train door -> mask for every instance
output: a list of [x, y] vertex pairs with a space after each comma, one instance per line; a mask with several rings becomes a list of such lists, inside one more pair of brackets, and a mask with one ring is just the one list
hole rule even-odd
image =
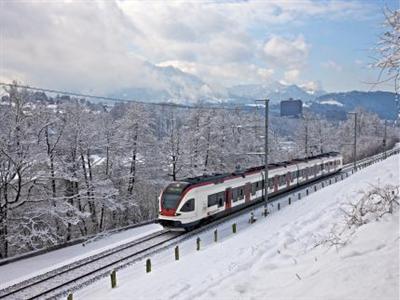
[[244, 192], [245, 194], [245, 202], [249, 202], [250, 200], [251, 187], [251, 183], [249, 182], [245, 184]]
[[278, 190], [279, 178], [276, 174], [276, 177], [275, 175], [273, 179], [274, 181], [274, 192], [277, 192]]
[[291, 173], [289, 171], [286, 176], [287, 186], [287, 188], [290, 188], [291, 177]]
[[232, 206], [232, 190], [231, 188], [227, 188], [225, 191], [225, 209], [230, 209]]

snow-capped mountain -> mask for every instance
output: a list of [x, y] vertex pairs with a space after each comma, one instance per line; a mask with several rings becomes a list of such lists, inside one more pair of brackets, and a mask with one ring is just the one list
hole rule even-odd
[[253, 101], [256, 99], [263, 99], [268, 98], [273, 103], [278, 103], [283, 100], [286, 100], [290, 98], [296, 99], [300, 99], [304, 102], [313, 101], [315, 100], [317, 96], [324, 93], [321, 91], [314, 91], [306, 90], [296, 85], [287, 85], [274, 81], [268, 83], [262, 84], [240, 85], [234, 86], [228, 89], [230, 97], [234, 99], [240, 99], [243, 101]]
[[256, 84], [238, 85], [231, 87], [224, 87], [214, 86], [204, 81], [195, 75], [184, 72], [177, 68], [172, 66], [158, 66], [147, 64], [157, 79], [158, 86], [153, 88], [139, 87], [125, 88], [111, 94], [110, 96], [122, 98], [153, 102], [173, 102], [179, 104], [191, 104], [199, 102], [210, 102], [214, 103], [227, 102], [243, 103], [254, 102], [255, 99], [262, 99], [269, 98], [273, 104], [291, 98], [303, 100], [305, 102], [312, 101], [324, 92], [309, 90], [295, 85], [286, 85], [276, 81], [272, 81], [261, 84]]
[[153, 102], [173, 102], [179, 104], [191, 104], [203, 101], [210, 102], [220, 102], [228, 98], [227, 91], [224, 89], [213, 87], [194, 75], [184, 72], [177, 68], [170, 66], [157, 66], [148, 64], [148, 65], [158, 82], [157, 88], [149, 88], [135, 87], [122, 89], [112, 94], [112, 96], [122, 98]]
[[333, 114], [335, 118], [345, 118], [346, 112], [353, 110], [357, 107], [362, 107], [366, 110], [377, 113], [381, 118], [394, 119], [395, 117], [396, 107], [393, 93], [385, 92], [361, 92], [357, 91], [338, 93], [327, 93], [321, 90], [311, 90], [306, 87], [301, 87], [297, 85], [288, 85], [275, 81], [271, 81], [260, 84], [254, 84], [238, 85], [230, 87], [221, 87], [213, 86], [195, 75], [184, 72], [178, 68], [171, 66], [157, 66], [149, 63], [148, 67], [156, 80], [157, 84], [153, 87], [135, 87], [122, 89], [110, 95], [115, 97], [150, 102], [172, 102], [178, 104], [195, 104], [200, 102], [217, 104], [222, 103], [242, 104], [246, 105], [254, 102], [255, 100], [269, 98], [272, 104], [279, 104], [280, 101], [292, 98], [302, 100], [313, 112], [325, 114]]

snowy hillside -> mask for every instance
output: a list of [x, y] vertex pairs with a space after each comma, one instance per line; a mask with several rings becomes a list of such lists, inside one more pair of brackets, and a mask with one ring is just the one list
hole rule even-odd
[[[399, 154], [360, 171], [341, 182], [336, 183], [299, 200], [270, 215], [267, 219], [260, 217], [257, 210], [258, 221], [252, 225], [247, 224], [245, 216], [238, 220], [238, 233], [234, 235], [230, 233], [230, 223], [217, 227], [222, 236], [216, 244], [212, 240], [212, 231], [201, 234], [202, 248], [198, 253], [195, 249], [195, 237], [181, 244], [181, 261], [174, 262], [172, 248], [153, 257], [153, 272], [146, 275], [143, 261], [118, 272], [118, 285], [116, 289], [110, 289], [109, 277], [101, 280], [74, 294], [74, 299], [132, 299], [133, 295], [137, 299], [350, 299], [399, 299], [399, 216], [397, 207], [394, 214], [385, 214], [379, 221], [372, 219], [368, 223], [356, 228], [353, 233], [344, 226], [345, 215], [343, 211], [344, 205], [360, 200], [363, 195], [360, 191], [370, 191], [373, 185], [399, 185]], [[340, 230], [348, 241], [344, 246], [338, 244], [339, 240], [334, 238]]]

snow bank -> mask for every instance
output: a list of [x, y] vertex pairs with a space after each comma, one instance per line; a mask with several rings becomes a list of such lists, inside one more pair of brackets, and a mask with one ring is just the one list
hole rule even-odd
[[2, 289], [16, 283], [46, 272], [89, 256], [91, 256], [125, 243], [135, 240], [162, 229], [161, 225], [155, 224], [152, 224], [130, 229], [109, 235], [92, 242], [88, 241], [83, 244], [79, 244], [57, 250], [41, 255], [25, 259], [1, 266], [0, 267], [0, 289]]
[[111, 290], [108, 277], [74, 294], [74, 299], [132, 299], [133, 294], [135, 299], [327, 299], [399, 299], [399, 214], [386, 215], [381, 219], [359, 227], [348, 244], [342, 248], [330, 247], [320, 242], [327, 238], [333, 227], [343, 221], [343, 213], [340, 209], [343, 204], [361, 198], [360, 190], [368, 190], [372, 184], [399, 184], [399, 154], [384, 161], [362, 170], [345, 180], [330, 186], [288, 206], [265, 219], [259, 216], [257, 222], [244, 228], [239, 225], [237, 235], [229, 233], [230, 224], [218, 227], [219, 233], [228, 232], [228, 236], [213, 244], [211, 231], [202, 234], [202, 251], [195, 251], [195, 238], [181, 244], [181, 260], [175, 263], [172, 248], [153, 257], [153, 272], [146, 275], [143, 261], [118, 272], [118, 288]]

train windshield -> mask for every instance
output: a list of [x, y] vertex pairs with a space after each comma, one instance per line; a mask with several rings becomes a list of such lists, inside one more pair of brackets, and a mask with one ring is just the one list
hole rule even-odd
[[174, 209], [177, 207], [180, 196], [183, 191], [189, 184], [187, 183], [171, 183], [163, 192], [161, 202], [163, 208], [168, 209]]

